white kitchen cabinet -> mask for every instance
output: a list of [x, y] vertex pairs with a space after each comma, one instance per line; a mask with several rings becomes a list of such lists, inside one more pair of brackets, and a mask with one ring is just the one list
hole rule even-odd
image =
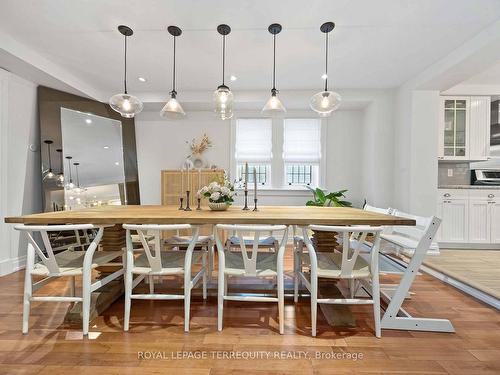
[[476, 200], [469, 200], [469, 237], [468, 242], [473, 243], [489, 243], [490, 241], [491, 230], [490, 221], [490, 201], [482, 199], [483, 200], [478, 199]]
[[487, 160], [489, 156], [490, 146], [490, 132], [491, 102], [491, 98], [482, 96], [474, 96], [470, 98], [469, 135], [469, 160]]
[[446, 198], [441, 200], [438, 205], [438, 217], [442, 218], [438, 239], [441, 242], [452, 242], [454, 243], [467, 242], [468, 238], [469, 204], [467, 199], [458, 199]]
[[496, 189], [439, 189], [437, 216], [442, 219], [437, 238], [439, 242], [453, 244], [485, 244], [490, 245], [495, 244], [500, 245], [500, 190]]
[[438, 159], [443, 160], [486, 160], [489, 155], [490, 110], [491, 101], [490, 97], [476, 96], [471, 97], [467, 96], [443, 96], [440, 100], [439, 141]]
[[490, 202], [490, 218], [491, 216], [490, 229], [491, 236], [490, 240], [492, 244], [500, 244], [500, 195], [497, 195], [494, 201]]

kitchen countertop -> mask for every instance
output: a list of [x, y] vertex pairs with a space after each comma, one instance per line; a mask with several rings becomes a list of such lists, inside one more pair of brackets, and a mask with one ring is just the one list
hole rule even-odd
[[439, 184], [438, 189], [489, 189], [500, 190], [500, 185], [440, 185]]

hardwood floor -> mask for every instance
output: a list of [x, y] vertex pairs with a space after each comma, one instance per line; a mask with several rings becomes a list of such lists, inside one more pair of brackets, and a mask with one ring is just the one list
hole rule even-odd
[[[132, 305], [131, 328], [128, 333], [122, 332], [123, 300], [119, 300], [91, 323], [91, 333], [89, 339], [82, 339], [81, 326], [64, 324], [64, 316], [68, 308], [68, 303], [33, 303], [29, 334], [21, 335], [23, 271], [0, 278], [0, 374], [60, 374], [73, 373], [116, 374], [140, 373], [145, 374], [246, 374], [349, 374], [360, 373], [393, 374], [500, 374], [500, 313], [427, 275], [418, 276], [413, 289], [416, 294], [404, 305], [411, 314], [451, 319], [456, 329], [456, 334], [394, 331], [383, 330], [381, 339], [374, 338], [371, 306], [359, 306], [349, 307], [356, 320], [354, 327], [331, 327], [319, 309], [318, 316], [318, 338], [310, 337], [310, 314], [309, 299], [304, 296], [296, 306], [291, 298], [286, 299], [286, 334], [282, 336], [278, 334], [277, 309], [276, 304], [228, 302], [224, 310], [224, 331], [216, 332], [217, 309], [215, 296], [204, 303], [198, 293], [193, 297], [191, 313], [191, 333], [183, 333], [183, 306], [181, 301], [134, 301]], [[66, 285], [63, 279], [43, 287], [41, 294]], [[180, 358], [183, 353], [189, 356], [206, 356], [203, 358]], [[383, 282], [395, 281], [394, 277], [384, 277]], [[295, 358], [285, 359], [293, 354]]]

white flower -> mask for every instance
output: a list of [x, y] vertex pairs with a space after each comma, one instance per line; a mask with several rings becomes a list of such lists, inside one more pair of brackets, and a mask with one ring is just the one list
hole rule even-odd
[[228, 196], [230, 193], [230, 189], [228, 187], [224, 186], [221, 189], [221, 194], [225, 196]]
[[215, 201], [216, 201], [220, 198], [220, 194], [219, 192], [215, 192], [211, 194], [210, 199], [210, 200]]
[[206, 186], [205, 186], [200, 190], [201, 194], [204, 194], [208, 192], [209, 190], [210, 189]]
[[216, 181], [212, 182], [208, 185], [208, 187], [210, 190], [215, 190], [219, 185]]

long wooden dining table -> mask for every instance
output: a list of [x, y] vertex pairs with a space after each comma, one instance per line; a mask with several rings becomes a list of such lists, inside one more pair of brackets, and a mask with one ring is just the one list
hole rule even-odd
[[[243, 210], [239, 207], [231, 207], [226, 211], [212, 211], [205, 207], [201, 210], [184, 211], [173, 206], [151, 205], [126, 205], [82, 209], [70, 211], [49, 212], [4, 218], [6, 223], [19, 223], [36, 225], [67, 224], [117, 224], [113, 227], [105, 230], [102, 242], [120, 246], [124, 241], [124, 232], [121, 227], [122, 224], [186, 224], [200, 225], [231, 224], [274, 224], [303, 226], [312, 224], [325, 225], [357, 225], [390, 226], [400, 225], [411, 226], [416, 225], [415, 220], [347, 207], [268, 206], [261, 206], [257, 211], [249, 210]], [[414, 318], [401, 307], [405, 298], [392, 298], [386, 295], [387, 308], [382, 320], [382, 328], [392, 329], [434, 331], [447, 332], [453, 332], [454, 328], [449, 320], [430, 318]], [[400, 296], [406, 296], [416, 275], [415, 271], [420, 265], [414, 265], [410, 263], [400, 280], [406, 279], [411, 282], [399, 283], [394, 294]], [[397, 314], [391, 313], [397, 310]]]

